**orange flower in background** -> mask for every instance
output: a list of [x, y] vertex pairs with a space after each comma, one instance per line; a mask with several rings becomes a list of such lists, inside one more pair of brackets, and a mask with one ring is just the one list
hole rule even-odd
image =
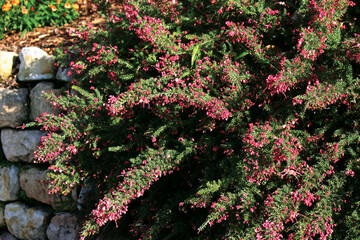
[[7, 0], [6, 5], [5, 3], [2, 7], [2, 11], [4, 11], [5, 12], [10, 10], [12, 6], [12, 4], [8, 1]]
[[75, 2], [72, 6], [75, 10], [79, 10], [79, 5], [76, 3]]
[[71, 8], [71, 4], [69, 3], [67, 3], [63, 6], [67, 9]]
[[57, 2], [55, 3], [60, 4], [61, 0], [57, 0]]
[[12, 0], [12, 2], [11, 2], [13, 6], [16, 6], [20, 5], [20, 0]]
[[57, 7], [53, 5], [48, 5], [48, 8], [49, 6], [54, 13], [57, 9]]
[[28, 14], [28, 9], [24, 7], [24, 8], [21, 10], [22, 14], [26, 15], [24, 14]]

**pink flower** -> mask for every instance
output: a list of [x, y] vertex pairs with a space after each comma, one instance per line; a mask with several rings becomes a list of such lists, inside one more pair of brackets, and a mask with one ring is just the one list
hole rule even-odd
[[350, 169], [348, 169], [345, 173], [345, 174], [350, 176], [353, 177], [355, 176], [355, 172]]

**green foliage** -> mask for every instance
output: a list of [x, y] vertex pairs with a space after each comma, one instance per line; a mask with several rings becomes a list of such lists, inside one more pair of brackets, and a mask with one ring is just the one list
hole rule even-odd
[[35, 199], [29, 198], [26, 194], [26, 192], [22, 189], [20, 189], [19, 194], [19, 199], [23, 202], [28, 203], [26, 204], [32, 205], [36, 203], [37, 203]]

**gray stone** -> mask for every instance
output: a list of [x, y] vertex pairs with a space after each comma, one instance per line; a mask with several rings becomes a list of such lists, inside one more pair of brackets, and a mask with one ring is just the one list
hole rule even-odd
[[56, 74], [56, 78], [57, 80], [67, 82], [71, 82], [73, 80], [73, 76], [69, 74], [69, 71], [71, 71], [71, 69], [67, 67], [65, 68], [59, 67]]
[[14, 201], [18, 199], [19, 197], [19, 193], [20, 189], [18, 173], [19, 173], [19, 168], [15, 166], [7, 166], [9, 167], [4, 167], [0, 168], [0, 201]]
[[51, 222], [48, 226], [46, 232], [47, 236], [49, 240], [75, 240], [79, 238], [79, 233], [80, 227], [77, 221], [77, 216], [69, 213], [58, 213], [58, 214], [54, 216], [51, 220]]
[[30, 120], [34, 121], [36, 118], [40, 117], [43, 113], [54, 114], [56, 115], [60, 113], [60, 109], [55, 109], [53, 105], [51, 104], [49, 99], [48, 99], [42, 94], [45, 92], [49, 93], [52, 92], [56, 95], [54, 96], [59, 96], [61, 91], [60, 89], [54, 89], [54, 84], [50, 82], [39, 82], [30, 92], [30, 110], [31, 108], [30, 115]]
[[49, 209], [38, 207], [30, 207], [23, 203], [19, 202], [13, 202], [15, 203], [10, 203], [5, 206], [5, 219], [7, 227], [11, 234], [18, 238], [22, 239], [31, 240], [46, 240], [46, 229], [50, 221], [52, 213], [51, 209]]
[[94, 182], [92, 182], [90, 178], [86, 178], [84, 182], [84, 186], [81, 187], [78, 197], [77, 203], [77, 207], [80, 211], [84, 208], [86, 208], [86, 203], [92, 202], [94, 199], [95, 192], [96, 186]]
[[13, 68], [18, 58], [18, 56], [16, 53], [12, 52], [10, 52], [0, 51], [0, 81], [2, 81], [6, 80], [11, 76]]
[[48, 194], [49, 190], [48, 185], [45, 181], [47, 177], [46, 170], [43, 170], [33, 167], [27, 169], [23, 169], [20, 174], [20, 187], [24, 190], [27, 197], [32, 198], [36, 200], [45, 204], [51, 205], [55, 210], [60, 211], [65, 211], [74, 209], [76, 206], [76, 199], [77, 201], [76, 193], [76, 189], [72, 192], [71, 196], [65, 196], [58, 194]]
[[16, 240], [18, 239], [11, 234], [12, 233], [7, 232], [3, 232], [0, 236], [0, 240]]
[[35, 47], [26, 47], [21, 50], [19, 55], [20, 61], [20, 67], [18, 75], [18, 81], [31, 81], [36, 80], [53, 79], [55, 78], [54, 71], [54, 66], [55, 60], [53, 56], [49, 56], [46, 52], [39, 48]]
[[28, 120], [28, 106], [27, 102], [28, 96], [28, 90], [23, 88], [21, 89], [10, 89], [0, 88], [0, 128], [5, 127], [12, 127], [14, 128], [19, 126]]
[[23, 162], [34, 163], [34, 153], [37, 149], [40, 144], [42, 135], [43, 136], [47, 134], [39, 130], [23, 130], [5, 129], [1, 129], [1, 140], [4, 153], [7, 160], [11, 162]]

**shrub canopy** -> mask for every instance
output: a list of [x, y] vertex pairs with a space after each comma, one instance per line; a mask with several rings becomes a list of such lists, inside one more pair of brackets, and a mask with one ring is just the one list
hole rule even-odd
[[138, 239], [326, 239], [353, 239], [360, 234], [359, 215], [360, 191], [357, 191], [360, 177], [359, 121], [360, 117], [359, 82], [360, 45], [359, 22], [355, 17], [359, 9], [351, 0], [308, 0], [290, 1], [218, 0], [127, 0], [121, 1], [97, 0], [98, 8], [109, 20], [104, 28], [86, 28], [75, 32], [83, 41], [57, 56], [63, 66], [71, 66], [73, 77], [73, 90], [58, 98], [53, 96], [54, 104], [65, 111], [58, 116], [45, 115], [37, 120], [44, 130], [48, 131], [36, 155], [38, 162], [48, 162], [52, 191], [67, 194], [79, 183], [95, 186], [93, 202], [88, 204], [82, 234], [83, 238], [101, 231], [108, 223], [115, 222], [125, 235]]

